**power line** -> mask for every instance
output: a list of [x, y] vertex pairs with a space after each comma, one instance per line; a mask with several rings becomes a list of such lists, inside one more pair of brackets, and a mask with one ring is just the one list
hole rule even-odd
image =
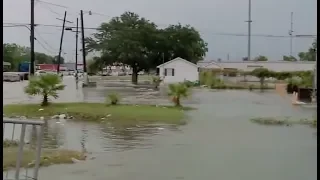
[[[247, 37], [248, 35], [249, 34], [241, 33], [218, 33], [212, 32], [209, 34], [213, 35], [222, 36], [230, 36]], [[289, 38], [292, 36], [285, 35], [279, 35], [261, 34], [251, 34], [251, 36], [259, 37], [276, 38]], [[24, 23], [4, 23], [2, 24], [9, 24], [2, 27], [22, 27], [30, 24]], [[55, 27], [60, 28], [63, 26], [59, 25], [43, 24], [34, 24], [37, 26], [50, 27]], [[101, 28], [85, 27], [84, 28], [84, 29], [89, 30], [101, 30]], [[315, 38], [312, 36], [293, 36], [295, 38]], [[71, 28], [77, 28], [72, 26], [71, 26], [67, 26]], [[129, 30], [123, 29], [121, 30], [123, 31], [127, 31]], [[204, 34], [204, 33], [200, 31], [200, 33]]]
[[[69, 9], [73, 9], [75, 8], [70, 8], [70, 7], [59, 4], [54, 3], [40, 0], [35, 0], [38, 2], [49, 5], [62, 8]], [[112, 17], [111, 16], [101, 13], [95, 12], [91, 10], [85, 10], [82, 12], [90, 13], [90, 15], [96, 15], [108, 17]], [[78, 15], [80, 15], [79, 13]], [[78, 12], [78, 9], [77, 10]]]
[[40, 0], [35, 0], [38, 2], [43, 3], [54, 6], [63, 8], [67, 8], [69, 7], [58, 4], [53, 3]]
[[42, 5], [40, 6], [45, 8], [54, 14], [61, 16], [63, 15], [53, 10], [51, 10], [53, 9], [49, 7], [46, 3], [42, 3], [41, 1], [37, 1], [41, 3], [38, 4]]
[[55, 52], [53, 52], [45, 47], [42, 43], [40, 43], [42, 42], [37, 39], [35, 39], [38, 43], [38, 45], [39, 43], [41, 47], [48, 52], [52, 54], [55, 54]]
[[40, 36], [40, 40], [41, 38], [43, 42], [51, 49], [55, 51], [58, 51], [50, 45], [49, 44], [40, 34], [36, 29], [35, 31], [38, 36], [39, 38]]

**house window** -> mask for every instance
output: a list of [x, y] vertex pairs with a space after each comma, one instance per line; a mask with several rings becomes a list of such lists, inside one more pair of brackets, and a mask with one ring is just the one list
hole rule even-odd
[[173, 68], [165, 68], [165, 76], [174, 76], [175, 71], [174, 70]]

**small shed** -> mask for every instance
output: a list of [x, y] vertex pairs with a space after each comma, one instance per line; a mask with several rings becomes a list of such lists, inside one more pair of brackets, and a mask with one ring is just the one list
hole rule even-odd
[[198, 81], [199, 79], [199, 66], [182, 58], [179, 57], [172, 60], [158, 66], [157, 67], [157, 71], [159, 75], [163, 81], [163, 82], [168, 84], [171, 83], [177, 83], [187, 81]]

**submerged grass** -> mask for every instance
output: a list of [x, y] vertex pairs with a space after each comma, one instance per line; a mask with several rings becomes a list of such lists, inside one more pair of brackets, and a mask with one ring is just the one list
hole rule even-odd
[[46, 119], [58, 114], [67, 114], [68, 116], [72, 116], [74, 120], [78, 120], [98, 122], [105, 121], [105, 120], [112, 121], [136, 123], [144, 122], [149, 123], [159, 123], [180, 124], [183, 122], [184, 116], [184, 110], [189, 110], [192, 108], [180, 108], [169, 106], [143, 105], [108, 105], [101, 103], [55, 103], [45, 107], [41, 107], [35, 104], [18, 104], [4, 105], [3, 110], [5, 116], [10, 117], [24, 116], [28, 118], [38, 118], [43, 117]]
[[302, 119], [298, 120], [291, 120], [288, 118], [281, 119], [270, 117], [266, 117], [262, 118], [253, 118], [249, 120], [251, 121], [258, 124], [265, 125], [271, 125], [286, 126], [297, 125], [295, 124], [304, 125], [309, 125], [313, 127], [317, 127], [317, 120]]
[[[85, 160], [87, 156], [83, 153], [76, 151], [71, 150], [49, 149], [43, 149], [42, 152], [40, 162], [40, 166], [47, 166], [55, 164], [69, 164], [73, 163], [73, 158], [79, 160]], [[3, 143], [3, 171], [4, 171], [16, 168], [16, 163], [18, 151], [18, 148], [19, 142], [15, 140], [9, 140], [5, 139]], [[33, 149], [25, 147], [23, 153], [23, 158], [21, 162], [21, 167], [28, 168], [28, 167], [32, 167], [34, 166], [34, 162], [36, 155], [36, 151]]]
[[[85, 154], [77, 151], [69, 150], [55, 150], [43, 149], [42, 152], [40, 162], [40, 166], [48, 166], [56, 164], [72, 164], [73, 162], [73, 158], [77, 159], [78, 160], [85, 160], [86, 158]], [[7, 148], [3, 148], [3, 171], [14, 169], [16, 165], [17, 155], [18, 151], [18, 147], [5, 147]], [[28, 149], [30, 150], [24, 150], [23, 153], [23, 158], [21, 163], [21, 167], [25, 167], [25, 168], [34, 166], [34, 162], [36, 155], [36, 151], [32, 149]]]

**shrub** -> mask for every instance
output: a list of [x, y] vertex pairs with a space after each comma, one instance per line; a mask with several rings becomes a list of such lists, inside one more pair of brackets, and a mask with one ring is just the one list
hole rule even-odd
[[162, 81], [162, 80], [159, 76], [155, 76], [153, 77], [152, 78], [152, 82], [155, 86], [156, 90], [157, 89]]
[[112, 94], [108, 94], [107, 97], [107, 102], [112, 105], [117, 105], [119, 103], [120, 99], [119, 95], [116, 93], [110, 93]]

